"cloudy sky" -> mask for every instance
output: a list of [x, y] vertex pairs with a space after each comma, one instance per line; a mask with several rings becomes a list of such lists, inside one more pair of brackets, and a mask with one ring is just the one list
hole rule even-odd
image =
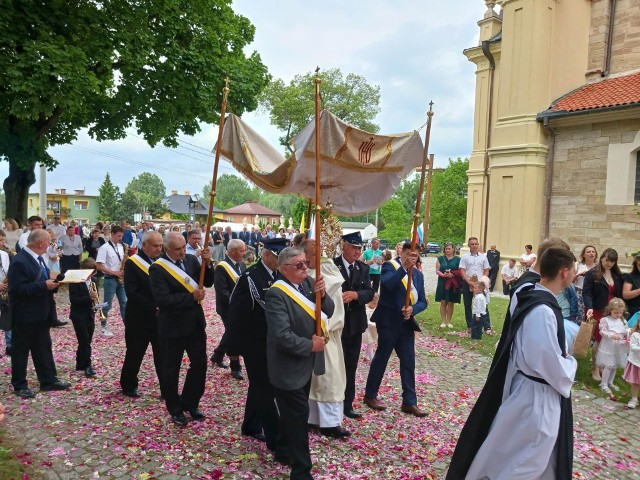
[[[469, 156], [471, 149], [475, 68], [462, 54], [462, 50], [478, 43], [478, 22], [486, 8], [483, 0], [451, 0], [444, 2], [429, 0], [371, 0], [310, 2], [298, 0], [235, 0], [233, 4], [234, 11], [249, 18], [257, 29], [252, 48], [258, 51], [274, 78], [282, 78], [288, 83], [294, 75], [307, 73], [319, 66], [323, 69], [338, 67], [344, 73], [354, 73], [364, 76], [370, 84], [379, 85], [381, 90], [381, 111], [376, 119], [382, 133], [396, 133], [417, 129], [425, 123], [429, 100], [434, 100], [434, 113], [430, 149], [436, 156], [436, 166], [444, 166], [448, 157]], [[57, 188], [76, 189], [85, 187], [88, 194], [96, 194], [108, 170], [113, 181], [123, 190], [132, 178], [147, 170], [161, 177], [169, 193], [173, 190], [201, 193], [203, 187], [211, 178], [213, 159], [208, 152], [216, 141], [217, 127], [203, 125], [203, 131], [195, 137], [181, 136], [181, 147], [173, 150], [158, 146], [152, 149], [131, 130], [128, 139], [115, 142], [96, 142], [82, 131], [74, 144], [51, 148], [50, 152], [61, 164], [47, 175], [47, 192]], [[251, 113], [242, 117], [274, 145], [278, 146], [278, 132], [271, 126], [267, 115]], [[221, 161], [219, 173], [233, 173], [234, 169], [227, 163]], [[8, 173], [8, 163], [1, 162], [0, 175], [3, 179]], [[31, 190], [38, 191], [37, 182]]]

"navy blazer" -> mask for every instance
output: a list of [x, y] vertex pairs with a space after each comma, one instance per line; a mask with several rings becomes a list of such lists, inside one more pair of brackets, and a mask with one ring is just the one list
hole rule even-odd
[[48, 290], [46, 284], [48, 277], [45, 277], [39, 264], [24, 248], [14, 257], [8, 272], [9, 294], [10, 301], [13, 307], [13, 323], [45, 323], [50, 321], [50, 316], [55, 314], [55, 303], [53, 297], [53, 291]]
[[402, 327], [406, 322], [410, 324], [413, 330], [420, 331], [414, 317], [427, 308], [428, 304], [425, 293], [424, 286], [424, 278], [422, 273], [416, 268], [412, 268], [412, 283], [418, 291], [418, 300], [413, 306], [413, 314], [410, 320], [405, 321], [401, 311], [404, 307], [406, 295], [406, 290], [402, 281], [407, 272], [402, 266], [396, 270], [388, 260], [382, 266], [381, 272], [380, 297], [378, 305], [372, 316], [371, 320], [379, 327], [385, 327], [394, 329]]
[[250, 241], [251, 233], [248, 231], [242, 231], [238, 233], [238, 238], [243, 241], [246, 245], [250, 245]]
[[[582, 293], [585, 307], [585, 310], [593, 309], [596, 310], [603, 310], [607, 305], [609, 292], [607, 283], [603, 276], [597, 283], [595, 280], [595, 268], [591, 268], [585, 275]], [[623, 277], [615, 275], [612, 271], [612, 275], [614, 282], [614, 297], [622, 298]]]

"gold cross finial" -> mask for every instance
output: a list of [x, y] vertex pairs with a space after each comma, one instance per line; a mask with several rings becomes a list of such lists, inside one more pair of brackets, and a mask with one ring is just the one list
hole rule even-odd
[[430, 118], [434, 114], [432, 108], [434, 104], [434, 102], [432, 101], [429, 102], [429, 107], [430, 107], [428, 112], [427, 113], [427, 114]]

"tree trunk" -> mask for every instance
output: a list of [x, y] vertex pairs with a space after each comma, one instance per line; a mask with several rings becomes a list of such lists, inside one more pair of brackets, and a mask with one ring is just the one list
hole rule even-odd
[[[5, 193], [6, 205], [6, 218], [13, 218], [17, 220], [20, 225], [24, 225], [28, 217], [28, 199], [29, 189], [35, 182], [35, 162], [31, 165], [30, 169], [26, 170], [22, 169], [17, 163], [9, 160], [9, 175], [4, 181], [3, 185]], [[46, 212], [40, 212], [41, 217], [46, 218]]]

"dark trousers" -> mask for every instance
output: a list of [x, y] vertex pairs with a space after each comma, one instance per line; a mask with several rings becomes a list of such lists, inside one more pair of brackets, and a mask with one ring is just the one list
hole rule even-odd
[[473, 324], [471, 328], [471, 339], [481, 339], [482, 337], [483, 326], [487, 321], [487, 314], [485, 314], [480, 316], [480, 320], [474, 317]]
[[378, 334], [378, 346], [370, 367], [365, 390], [365, 397], [372, 399], [376, 399], [391, 353], [395, 350], [400, 362], [400, 371], [403, 405], [417, 405], [417, 399], [415, 391], [415, 347], [414, 332], [409, 323], [405, 322], [399, 327], [391, 328], [380, 325], [377, 326]]
[[489, 274], [490, 282], [490, 291], [493, 291], [495, 286], [499, 269], [499, 265], [496, 265], [491, 267]]
[[374, 293], [378, 291], [379, 288], [381, 275], [379, 274], [376, 275], [370, 274], [371, 284], [372, 282], [372, 288], [374, 292]]
[[[151, 344], [155, 369], [160, 387], [161, 395], [165, 397], [162, 387], [162, 358], [157, 333], [157, 329], [154, 324], [137, 324], [129, 325], [125, 320], [125, 338], [126, 350], [125, 357], [120, 376], [120, 384], [123, 391], [129, 391], [137, 389], [139, 384], [138, 374], [149, 344]], [[153, 320], [155, 324], [155, 317]]]
[[241, 429], [242, 433], [247, 435], [263, 432], [265, 436], [267, 447], [273, 452], [283, 455], [288, 454], [283, 437], [279, 434], [278, 422], [279, 418], [275, 398], [274, 388], [269, 382], [266, 356], [266, 352], [248, 351], [243, 354], [246, 371], [249, 381], [249, 386], [246, 399], [244, 417]]
[[487, 313], [481, 316], [481, 321], [483, 330], [486, 332], [487, 330], [491, 330], [491, 324], [489, 311], [487, 309]]
[[60, 262], [60, 268], [62, 274], [68, 270], [79, 269], [80, 259], [80, 255], [62, 255]]
[[50, 326], [47, 322], [19, 323], [14, 322], [12, 330], [12, 354], [11, 358], [12, 372], [11, 382], [15, 392], [28, 388], [27, 377], [27, 368], [29, 353], [31, 354], [37, 377], [41, 387], [53, 384], [57, 380], [57, 373], [52, 353], [52, 343], [50, 335]]
[[[240, 354], [229, 351], [229, 344], [230, 346], [227, 324], [229, 319], [225, 316], [221, 316], [222, 321], [224, 326], [225, 326], [225, 330], [218, 345], [215, 349], [211, 357], [211, 361], [215, 362], [222, 361], [225, 355], [230, 356], [237, 356]], [[231, 370], [236, 371], [241, 370], [241, 366], [239, 360], [231, 360]]]
[[[181, 414], [185, 410], [198, 408], [200, 399], [204, 393], [207, 367], [206, 344], [206, 334], [203, 328], [197, 328], [190, 335], [183, 337], [176, 337], [160, 338], [160, 348], [162, 360], [162, 377], [161, 384], [165, 399], [165, 403], [170, 414], [175, 415]], [[190, 364], [187, 372], [185, 382], [181, 394], [178, 393], [179, 374], [185, 350], [189, 358]]]
[[308, 428], [309, 407], [308, 403], [310, 384], [310, 380], [304, 387], [293, 390], [282, 390], [274, 388], [276, 400], [280, 416], [279, 427], [289, 449], [289, 453], [292, 464], [290, 479], [294, 480], [305, 480], [312, 479], [311, 473], [312, 463], [309, 449]]
[[353, 408], [353, 403], [355, 396], [355, 381], [356, 373], [362, 346], [362, 333], [351, 336], [342, 336], [342, 343], [344, 358], [346, 377], [346, 381], [344, 407], [345, 410], [349, 410]]
[[78, 344], [76, 355], [76, 370], [83, 370], [91, 366], [91, 360], [92, 348], [91, 344], [95, 328], [95, 313], [92, 308], [88, 308], [86, 312], [76, 317], [75, 314], [71, 319], [75, 332]]
[[510, 283], [506, 283], [503, 279], [502, 281], [503, 289], [503, 294], [505, 295], [509, 295], [511, 290], [512, 286], [515, 282]]
[[461, 288], [463, 299], [465, 314], [465, 318], [468, 329], [473, 327], [472, 302], [473, 298], [473, 293], [470, 289], [469, 285], [465, 281], [461, 281]]

